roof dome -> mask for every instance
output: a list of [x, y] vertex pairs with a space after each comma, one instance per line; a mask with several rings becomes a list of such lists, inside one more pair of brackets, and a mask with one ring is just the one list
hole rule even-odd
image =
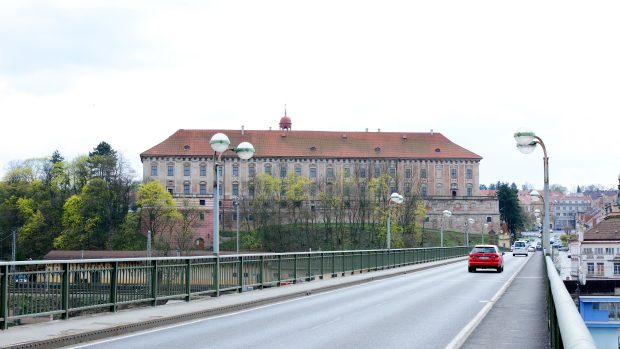
[[282, 128], [290, 128], [292, 124], [291, 119], [287, 116], [286, 115], [281, 118], [279, 124], [281, 129]]
[[280, 119], [279, 126], [281, 130], [290, 130], [292, 125], [292, 121], [291, 120], [286, 114], [286, 106], [285, 109], [285, 115]]

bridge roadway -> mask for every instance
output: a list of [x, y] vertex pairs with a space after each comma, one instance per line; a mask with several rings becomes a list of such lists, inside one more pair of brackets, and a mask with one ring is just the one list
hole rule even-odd
[[[302, 282], [292, 285], [271, 288], [260, 291], [246, 292], [186, 302], [171, 302], [167, 305], [120, 311], [116, 313], [106, 313], [15, 327], [0, 333], [0, 348], [56, 348], [109, 337], [242, 310], [281, 301], [329, 291], [343, 287], [356, 285], [452, 263], [461, 263], [466, 276], [464, 257], [454, 259], [370, 272], [309, 282]], [[491, 299], [445, 348], [549, 348], [549, 336], [547, 325], [545, 291], [546, 275], [542, 253], [536, 252], [524, 262], [500, 291]]]

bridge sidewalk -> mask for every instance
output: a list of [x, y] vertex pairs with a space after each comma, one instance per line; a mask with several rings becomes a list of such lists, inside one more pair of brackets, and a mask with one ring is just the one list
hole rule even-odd
[[548, 329], [548, 322], [546, 298], [546, 288], [547, 278], [543, 252], [536, 252], [529, 260], [513, 281], [504, 294], [502, 295], [461, 347], [465, 349], [474, 348], [550, 348], [550, 337]]
[[56, 348], [157, 327], [237, 311], [280, 301], [328, 291], [339, 288], [363, 283], [465, 260], [467, 257], [449, 259], [395, 268], [359, 273], [333, 278], [328, 276], [321, 280], [302, 282], [285, 286], [268, 288], [248, 292], [223, 295], [219, 297], [206, 297], [189, 302], [181, 301], [170, 301], [165, 305], [124, 310], [113, 313], [100, 313], [91, 315], [13, 327], [0, 332], [0, 348]]

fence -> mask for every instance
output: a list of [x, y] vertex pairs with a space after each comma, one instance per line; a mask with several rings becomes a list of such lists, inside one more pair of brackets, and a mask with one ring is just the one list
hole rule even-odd
[[341, 275], [359, 273], [451, 258], [468, 255], [470, 247], [458, 247], [316, 252], [251, 254], [210, 256], [74, 260], [0, 262], [0, 329], [6, 329], [26, 318], [49, 317], [68, 318], [87, 311], [116, 311], [119, 307], [161, 304], [170, 299], [182, 299], [186, 301], [202, 296], [218, 296], [223, 292], [240, 292]]

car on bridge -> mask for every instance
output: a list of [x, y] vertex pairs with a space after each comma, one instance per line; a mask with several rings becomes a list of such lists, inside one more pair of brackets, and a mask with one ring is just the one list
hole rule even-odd
[[516, 254], [528, 256], [528, 249], [527, 242], [522, 240], [517, 240], [519, 241], [515, 241], [514, 246], [515, 246], [512, 252], [514, 257], [515, 256], [518, 255]]
[[476, 272], [477, 268], [491, 268], [495, 269], [498, 273], [502, 272], [504, 267], [504, 257], [503, 259], [504, 252], [500, 251], [497, 245], [475, 245], [472, 250], [469, 254], [468, 261], [468, 272]]

